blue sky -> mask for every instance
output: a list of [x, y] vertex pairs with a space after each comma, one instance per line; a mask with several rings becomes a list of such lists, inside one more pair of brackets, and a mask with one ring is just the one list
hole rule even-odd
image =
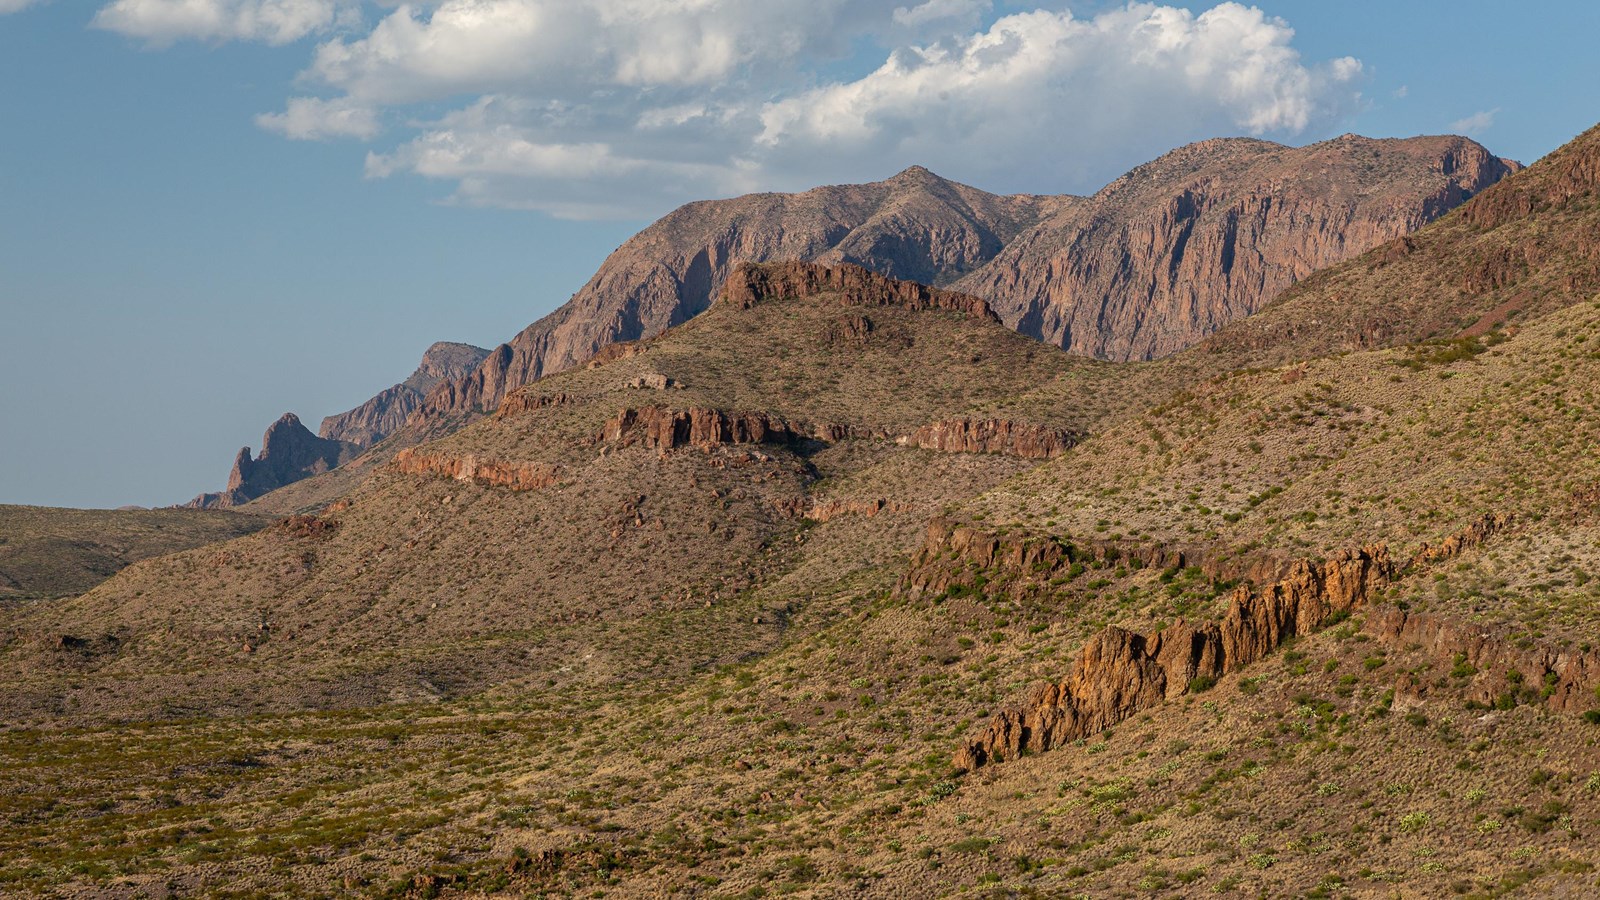
[[0, 0], [0, 433], [0, 502], [85, 506], [170, 504], [221, 486], [233, 454], [287, 409], [314, 425], [407, 375], [432, 340], [496, 344], [564, 301], [631, 232], [686, 199], [879, 178], [916, 163], [990, 190], [1085, 191], [1183, 141], [1240, 133], [1300, 144], [1350, 131], [1377, 136], [1466, 131], [1498, 153], [1530, 162], [1594, 123], [1600, 4], [1551, 2], [1524, 16], [1492, 3], [1260, 3], [1254, 8], [1178, 3], [1178, 11], [1104, 3], [848, 0], [667, 3], [663, 0], [451, 0], [402, 8], [357, 0]]

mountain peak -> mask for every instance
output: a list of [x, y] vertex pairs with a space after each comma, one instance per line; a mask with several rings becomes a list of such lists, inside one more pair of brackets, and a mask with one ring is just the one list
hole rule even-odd
[[945, 183], [947, 180], [921, 165], [912, 165], [888, 179], [887, 183], [897, 185], [916, 185]]

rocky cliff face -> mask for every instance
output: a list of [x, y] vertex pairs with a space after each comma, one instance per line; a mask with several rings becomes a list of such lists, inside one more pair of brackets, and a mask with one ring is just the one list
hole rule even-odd
[[1189, 691], [1198, 677], [1216, 678], [1263, 658], [1289, 637], [1308, 634], [1366, 601], [1372, 589], [1387, 582], [1394, 570], [1385, 549], [1380, 546], [1347, 551], [1318, 565], [1301, 560], [1286, 577], [1256, 592], [1244, 587], [1237, 589], [1222, 622], [1195, 624], [1180, 621], [1162, 631], [1144, 635], [1111, 625], [1086, 642], [1066, 680], [1040, 687], [1025, 704], [998, 713], [978, 736], [957, 749], [955, 766], [969, 771], [991, 762], [1014, 758], [1024, 751], [1040, 752], [1092, 735], [1156, 704]]
[[443, 383], [428, 396], [418, 417], [445, 422], [492, 411], [509, 391], [540, 376], [574, 365], [608, 344], [651, 336], [704, 310], [740, 261], [796, 260], [855, 263], [886, 275], [933, 285], [952, 285], [985, 299], [1009, 326], [1069, 349], [1110, 359], [1143, 359], [1170, 353], [1251, 312], [1315, 268], [1346, 259], [1436, 218], [1516, 168], [1469, 140], [1451, 137], [1375, 141], [1352, 136], [1299, 149], [1244, 139], [1213, 140], [1185, 147], [1131, 172], [1090, 198], [989, 195], [914, 167], [884, 182], [690, 204], [661, 219], [618, 249], [571, 301], [497, 349], [466, 377]]
[[943, 452], [998, 453], [1033, 459], [1049, 459], [1061, 454], [1075, 445], [1081, 436], [1065, 430], [1001, 420], [971, 420], [964, 419], [931, 423], [918, 429], [903, 441], [910, 445]]
[[428, 348], [417, 368], [407, 379], [385, 390], [354, 409], [323, 419], [319, 432], [321, 437], [355, 444], [364, 447], [377, 443], [403, 426], [412, 413], [421, 407], [424, 397], [441, 382], [459, 379], [475, 369], [490, 354], [487, 350], [462, 343], [438, 342]]
[[704, 450], [733, 444], [792, 443], [806, 436], [790, 424], [762, 412], [733, 412], [704, 408], [674, 409], [652, 405], [641, 409], [623, 409], [606, 425], [600, 438], [603, 443], [624, 446], [640, 444], [661, 453], [684, 445]]
[[[1424, 544], [1405, 562], [1394, 562], [1383, 544], [1345, 550], [1324, 561], [1232, 561], [1207, 567], [1233, 577], [1281, 571], [1272, 581], [1237, 587], [1222, 621], [1196, 624], [1181, 620], [1159, 632], [1140, 634], [1111, 625], [1086, 642], [1065, 681], [1042, 685], [1027, 700], [996, 715], [981, 733], [957, 749], [954, 765], [967, 771], [1028, 752], [1044, 751], [1092, 735], [1154, 705], [1192, 690], [1198, 679], [1214, 680], [1263, 658], [1291, 637], [1306, 635], [1374, 600], [1378, 591], [1401, 576], [1451, 558], [1494, 537], [1512, 524], [1508, 518], [1489, 514], [1436, 544]], [[1042, 583], [1077, 557], [1135, 557], [1148, 564], [1177, 565], [1196, 561], [1182, 553], [1137, 546], [1120, 550], [1110, 546], [1079, 548], [1053, 540], [991, 534], [936, 521], [900, 586], [902, 593], [924, 594], [954, 583], [951, 573], [976, 569], [1003, 586], [1021, 580]], [[1532, 673], [1549, 689], [1542, 698], [1558, 708], [1586, 708], [1600, 676], [1600, 655], [1566, 653], [1519, 645], [1508, 637], [1497, 640], [1466, 624], [1384, 608], [1375, 613], [1369, 632], [1408, 646], [1431, 646], [1444, 661], [1459, 654], [1487, 668]]]
[[361, 448], [355, 444], [322, 438], [310, 432], [293, 413], [286, 413], [264, 433], [259, 456], [252, 458], [250, 447], [242, 448], [236, 457], [226, 490], [220, 492], [203, 494], [188, 503], [186, 507], [211, 509], [237, 506], [285, 485], [334, 468], [355, 457]]
[[517, 462], [493, 459], [473, 454], [457, 454], [408, 448], [399, 452], [390, 465], [393, 470], [406, 475], [443, 478], [518, 491], [538, 490], [552, 486], [558, 482], [562, 471], [560, 466], [536, 462]]
[[1596, 126], [1524, 170], [1490, 186], [1462, 206], [1461, 211], [1421, 233], [1398, 238], [1370, 252], [1323, 270], [1285, 292], [1269, 308], [1206, 342], [1196, 350], [1232, 357], [1236, 364], [1269, 365], [1333, 352], [1366, 349], [1461, 335], [1478, 335], [1592, 297], [1600, 285], [1600, 128]]
[[1014, 240], [984, 268], [959, 280], [956, 288], [987, 298], [1010, 327], [1075, 352], [1112, 360], [1153, 359], [1179, 351], [1232, 321], [1250, 315], [1290, 285], [1314, 272], [1420, 228], [1511, 173], [1516, 167], [1467, 139], [1450, 137], [1377, 140], [1351, 136], [1297, 149], [1246, 139], [1213, 140], [1181, 148], [1116, 180], [1084, 203], [1063, 207]]
[[859, 264], [880, 273], [926, 284], [943, 284], [984, 264], [1044, 211], [1073, 200], [1024, 196], [1002, 197], [942, 179], [921, 168], [911, 168], [884, 182], [820, 188], [800, 194], [765, 194], [689, 204], [658, 221], [620, 247], [568, 303], [498, 348], [468, 377], [439, 386], [426, 400], [422, 415], [443, 418], [493, 411], [507, 392], [538, 377], [583, 362], [605, 345], [654, 335], [705, 310], [739, 262], [793, 260]]

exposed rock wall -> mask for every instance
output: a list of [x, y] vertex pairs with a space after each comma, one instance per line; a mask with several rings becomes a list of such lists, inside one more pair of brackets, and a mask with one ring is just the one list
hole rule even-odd
[[914, 168], [884, 182], [690, 204], [668, 215], [623, 244], [568, 303], [495, 350], [475, 371], [430, 393], [417, 416], [448, 421], [494, 410], [507, 391], [590, 358], [608, 344], [650, 337], [705, 310], [740, 263], [788, 260], [857, 264], [887, 276], [948, 287], [986, 299], [1007, 325], [1068, 349], [1112, 359], [1137, 359], [1168, 354], [1259, 308], [1280, 290], [1322, 265], [1352, 257], [1438, 217], [1515, 168], [1463, 137], [1374, 140], [1348, 136], [1298, 149], [1248, 139], [1220, 139], [1180, 148], [1123, 176], [1092, 197], [994, 196]]
[[564, 392], [550, 395], [529, 391], [517, 391], [507, 397], [495, 414], [497, 419], [537, 410], [569, 405], [576, 402], [574, 398]]
[[426, 350], [416, 370], [403, 381], [390, 387], [354, 409], [323, 419], [319, 431], [323, 438], [343, 441], [363, 447], [371, 446], [403, 427], [410, 415], [420, 408], [425, 395], [442, 381], [460, 379], [476, 368], [488, 354], [488, 350], [465, 344], [438, 341]]
[[823, 499], [806, 498], [798, 498], [782, 503], [774, 502], [780, 512], [790, 519], [807, 518], [820, 524], [842, 516], [857, 515], [870, 518], [884, 512], [907, 512], [916, 508], [911, 504], [886, 498], [861, 499], [853, 498]]
[[943, 179], [918, 166], [885, 181], [869, 184], [822, 187], [799, 194], [763, 194], [688, 204], [660, 219], [621, 246], [562, 308], [534, 323], [492, 353], [476, 371], [428, 396], [420, 416], [450, 420], [492, 411], [508, 391], [547, 374], [584, 362], [608, 344], [653, 336], [706, 310], [736, 267], [743, 262], [794, 260], [858, 264], [891, 277], [941, 285], [986, 263], [1015, 235], [1035, 222], [1041, 211], [1078, 199], [994, 195]]
[[[604, 427], [596, 442], [626, 446], [638, 443], [661, 452], [685, 445], [702, 449], [731, 444], [792, 443], [808, 439], [829, 442], [855, 438], [888, 439], [889, 431], [835, 423], [810, 423], [790, 422], [764, 412], [733, 412], [703, 407], [676, 409], [664, 406], [621, 409]], [[936, 451], [956, 453], [997, 453], [1033, 459], [1051, 458], [1071, 447], [1076, 439], [1070, 432], [1003, 420], [963, 421], [937, 422], [896, 438], [897, 443]], [[507, 402], [519, 402], [515, 394]]]
[[[1343, 551], [1320, 563], [1297, 559], [1281, 577], [1259, 588], [1243, 585], [1230, 596], [1229, 610], [1220, 622], [1195, 625], [1181, 620], [1159, 633], [1139, 634], [1111, 625], [1086, 642], [1065, 681], [1040, 686], [1026, 702], [998, 713], [979, 735], [958, 748], [953, 762], [960, 768], [970, 770], [1026, 752], [1039, 752], [1092, 735], [1140, 711], [1189, 691], [1197, 678], [1215, 679], [1262, 659], [1290, 637], [1306, 635], [1365, 604], [1399, 575], [1452, 557], [1511, 526], [1508, 518], [1489, 514], [1437, 544], [1424, 544], [1404, 565], [1394, 562], [1382, 544]], [[1036, 580], [1044, 578], [1085, 551], [1050, 539], [1008, 539], [936, 522], [901, 585], [902, 591], [925, 592], [949, 583], [951, 571], [974, 563]], [[1559, 668], [1563, 696], [1580, 696], [1600, 672], [1593, 661], [1554, 660], [1543, 650], [1518, 659], [1542, 676]], [[1381, 619], [1378, 634], [1428, 630], [1441, 645], [1466, 637], [1464, 629], [1409, 619], [1401, 612], [1399, 620]], [[1182, 565], [1183, 553], [1136, 546], [1126, 554], [1155, 564]], [[1270, 559], [1266, 564], [1233, 563], [1235, 569], [1273, 569], [1279, 562]], [[1506, 653], [1515, 646], [1507, 643], [1492, 652]]]
[[638, 443], [660, 452], [688, 445], [703, 450], [731, 444], [792, 443], [809, 436], [788, 423], [762, 412], [730, 412], [707, 408], [672, 409], [660, 406], [623, 409], [606, 424], [600, 437], [601, 442], [626, 446]]
[[490, 459], [470, 454], [457, 455], [415, 448], [408, 448], [399, 452], [390, 465], [394, 471], [407, 475], [450, 478], [459, 481], [518, 491], [538, 490], [552, 486], [559, 482], [562, 471], [560, 466], [539, 462], [516, 462]]
[[1086, 642], [1065, 681], [1040, 687], [1025, 704], [999, 712], [979, 735], [959, 748], [953, 762], [966, 771], [1028, 752], [1042, 752], [1098, 732], [1162, 701], [1185, 693], [1197, 677], [1215, 678], [1239, 669], [1267, 655], [1285, 639], [1314, 632], [1334, 616], [1347, 613], [1367, 600], [1373, 588], [1386, 584], [1395, 569], [1382, 545], [1344, 552], [1318, 565], [1301, 560], [1286, 577], [1256, 592], [1241, 586], [1231, 597], [1229, 611], [1221, 622], [1196, 625], [1180, 621], [1160, 632], [1144, 635], [1111, 625]]
[[359, 454], [361, 447], [346, 442], [321, 438], [311, 433], [293, 413], [286, 413], [263, 434], [260, 456], [252, 458], [250, 448], [242, 448], [237, 455], [225, 491], [202, 494], [184, 505], [190, 508], [218, 509], [238, 506], [280, 487], [339, 466]]
[[[1600, 651], [1585, 651], [1528, 644], [1502, 629], [1452, 619], [1448, 617], [1385, 606], [1372, 608], [1365, 617], [1364, 630], [1391, 647], [1413, 648], [1432, 660], [1450, 665], [1465, 664], [1477, 670], [1466, 688], [1469, 699], [1487, 705], [1508, 694], [1526, 692], [1553, 709], [1574, 714], [1597, 707], [1596, 686], [1600, 686]], [[1427, 695], [1430, 686], [1414, 678], [1405, 678], [1398, 687], [1413, 695]], [[1507, 676], [1516, 672], [1515, 682]]]
[[823, 265], [799, 262], [764, 264], [740, 264], [729, 277], [724, 292], [724, 302], [741, 309], [748, 309], [763, 301], [822, 294], [836, 294], [840, 306], [891, 306], [914, 310], [938, 309], [955, 312], [974, 318], [998, 322], [999, 318], [981, 298], [933, 288], [914, 282], [895, 280], [855, 265]]
[[920, 427], [902, 442], [919, 448], [948, 452], [981, 453], [998, 453], [1032, 459], [1048, 459], [1059, 455], [1078, 443], [1079, 436], [1066, 430], [1009, 421], [992, 420], [956, 420], [936, 422]]
[[1232, 321], [1250, 315], [1301, 278], [1420, 228], [1516, 170], [1475, 143], [1456, 136], [1377, 141], [1351, 135], [1293, 150], [1258, 141], [1216, 140], [1181, 148], [1109, 184], [1084, 205], [1065, 210], [1015, 239], [990, 263], [952, 286], [989, 299], [1009, 327], [1072, 351], [1112, 360], [1156, 359], [1181, 350]]

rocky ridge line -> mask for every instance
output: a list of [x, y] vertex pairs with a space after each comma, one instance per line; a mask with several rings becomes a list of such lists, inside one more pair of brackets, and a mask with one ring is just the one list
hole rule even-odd
[[764, 194], [686, 205], [626, 241], [568, 303], [495, 350], [475, 371], [430, 393], [417, 417], [440, 422], [460, 421], [493, 410], [508, 392], [539, 377], [578, 364], [609, 344], [653, 336], [704, 311], [740, 263], [785, 260], [856, 263], [889, 276], [948, 286], [986, 298], [1010, 327], [1069, 349], [1121, 360], [1167, 354], [1260, 307], [1284, 287], [1321, 266], [1349, 258], [1435, 219], [1517, 167], [1460, 136], [1380, 141], [1348, 136], [1297, 149], [1249, 139], [1218, 139], [1180, 148], [1123, 176], [1092, 197], [994, 196], [914, 168], [882, 183], [821, 188], [801, 194]]
[[352, 443], [322, 438], [311, 433], [293, 413], [284, 413], [263, 435], [259, 456], [252, 458], [249, 447], [242, 448], [236, 456], [225, 491], [202, 494], [185, 504], [185, 508], [220, 509], [239, 506], [278, 488], [310, 476], [331, 470], [356, 457], [362, 448]]
[[406, 475], [449, 478], [458, 481], [522, 491], [538, 490], [550, 487], [559, 482], [563, 467], [540, 462], [514, 462], [481, 457], [474, 454], [457, 455], [414, 448], [408, 448], [399, 452], [390, 465], [393, 470]]
[[[1367, 604], [1379, 590], [1407, 573], [1449, 559], [1507, 529], [1509, 518], [1487, 515], [1437, 544], [1424, 544], [1404, 565], [1394, 562], [1383, 544], [1345, 550], [1319, 563], [1296, 559], [1283, 576], [1256, 590], [1247, 585], [1234, 589], [1227, 615], [1219, 622], [1196, 625], [1180, 621], [1157, 633], [1139, 634], [1113, 625], [1087, 640], [1065, 681], [1040, 686], [1026, 702], [998, 713], [978, 737], [963, 744], [953, 757], [956, 767], [969, 771], [1028, 752], [1044, 751], [1092, 735], [1152, 706], [1191, 691], [1199, 678], [1210, 681], [1262, 659], [1291, 637], [1309, 634]], [[1519, 646], [1508, 636], [1494, 637], [1443, 617], [1383, 608], [1373, 613], [1366, 629], [1381, 641], [1423, 646], [1444, 660], [1460, 654], [1482, 669], [1513, 669], [1533, 675], [1545, 688], [1540, 698], [1553, 708], [1572, 710], [1591, 703], [1600, 677], [1600, 653], [1577, 653]], [[917, 573], [917, 568], [948, 568], [974, 555], [1038, 581], [1074, 558], [1074, 549], [1056, 542], [994, 537], [984, 541], [972, 531], [935, 523], [901, 590], [921, 593], [946, 580]], [[1260, 569], [1259, 563], [1233, 565], [1234, 571]], [[1479, 694], [1493, 693], [1486, 682]]]
[[895, 280], [852, 264], [827, 265], [799, 262], [762, 264], [746, 263], [738, 265], [729, 276], [722, 296], [723, 301], [739, 309], [751, 309], [760, 302], [833, 293], [841, 306], [898, 307], [914, 311], [941, 310], [959, 313], [975, 319], [997, 322], [1001, 321], [987, 302], [975, 296], [933, 288], [915, 282]]
[[411, 414], [420, 408], [426, 394], [441, 382], [463, 377], [482, 363], [490, 351], [472, 345], [438, 341], [426, 350], [416, 370], [403, 381], [386, 389], [356, 408], [323, 419], [318, 434], [325, 439], [339, 440], [365, 448], [377, 443], [404, 426]]

